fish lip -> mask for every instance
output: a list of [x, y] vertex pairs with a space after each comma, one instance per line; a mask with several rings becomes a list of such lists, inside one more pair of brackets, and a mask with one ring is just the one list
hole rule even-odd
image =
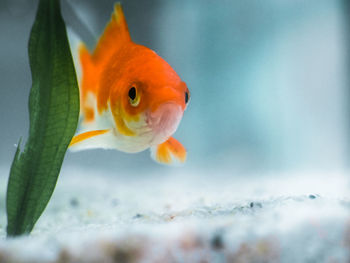
[[158, 107], [154, 112], [148, 111], [146, 115], [147, 116], [146, 121], [147, 125], [151, 128], [153, 132], [153, 136], [151, 141], [151, 145], [157, 145], [165, 141], [175, 132], [178, 127], [183, 115], [183, 110], [181, 106], [176, 103], [172, 102], [166, 102]]

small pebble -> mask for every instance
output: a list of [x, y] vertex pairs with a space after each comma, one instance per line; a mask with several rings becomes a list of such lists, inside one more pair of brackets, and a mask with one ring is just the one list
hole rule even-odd
[[133, 218], [133, 219], [142, 218], [144, 216], [140, 214], [136, 214]]
[[221, 234], [215, 234], [212, 239], [211, 242], [211, 246], [215, 249], [222, 249], [224, 248], [224, 244], [223, 239]]
[[251, 202], [250, 205], [251, 208], [255, 207], [253, 206], [260, 208], [262, 208], [262, 204], [259, 202]]
[[316, 196], [311, 194], [309, 196], [310, 199], [316, 199]]
[[77, 198], [71, 198], [70, 200], [70, 204], [72, 207], [76, 207], [79, 206], [79, 202], [78, 202]]
[[114, 197], [111, 201], [111, 205], [114, 207], [118, 206], [119, 204], [119, 200], [115, 198]]

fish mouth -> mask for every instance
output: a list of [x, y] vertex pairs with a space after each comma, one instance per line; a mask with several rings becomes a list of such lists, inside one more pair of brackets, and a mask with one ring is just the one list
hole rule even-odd
[[148, 112], [147, 117], [147, 122], [148, 126], [152, 129], [153, 135], [151, 142], [151, 146], [160, 144], [167, 140], [176, 130], [181, 120], [183, 115], [183, 111], [180, 105], [173, 103], [165, 103], [158, 107], [156, 111], [152, 112]]

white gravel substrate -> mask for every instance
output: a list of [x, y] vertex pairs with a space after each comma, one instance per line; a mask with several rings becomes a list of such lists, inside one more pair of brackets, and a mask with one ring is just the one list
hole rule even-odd
[[219, 173], [191, 171], [185, 168], [171, 169], [156, 173], [116, 175], [78, 168], [66, 167], [62, 172], [52, 200], [30, 236], [13, 239], [5, 239], [6, 218], [5, 213], [5, 194], [8, 170], [1, 168], [0, 184], [0, 262], [212, 262], [350, 262], [350, 193], [349, 176], [344, 172], [330, 173], [300, 173], [239, 176], [226, 171]]

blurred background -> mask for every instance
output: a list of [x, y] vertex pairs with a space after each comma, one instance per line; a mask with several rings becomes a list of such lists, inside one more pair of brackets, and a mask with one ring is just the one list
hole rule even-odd
[[[191, 101], [175, 136], [188, 150], [188, 160], [184, 169], [233, 172], [311, 170], [337, 170], [347, 168], [349, 164], [350, 129], [349, 120], [349, 45], [350, 7], [347, 0], [263, 0], [219, 0], [180, 0], [176, 1], [154, 0], [147, 1], [125, 0], [122, 4], [133, 40], [154, 50], [172, 66], [187, 84], [191, 92]], [[1, 129], [0, 152], [0, 165], [10, 167], [19, 137], [27, 135], [29, 125], [27, 104], [31, 81], [27, 50], [27, 44], [38, 1], [30, 0], [0, 0], [0, 125]], [[62, 9], [72, 42], [72, 51], [76, 52], [74, 39], [79, 38], [92, 49], [110, 17], [115, 0], [88, 1], [84, 0], [62, 0]], [[148, 151], [132, 155], [110, 150], [92, 150], [66, 154], [64, 166], [94, 167], [111, 171], [154, 171], [167, 172], [170, 168], [156, 164], [150, 158]]]

